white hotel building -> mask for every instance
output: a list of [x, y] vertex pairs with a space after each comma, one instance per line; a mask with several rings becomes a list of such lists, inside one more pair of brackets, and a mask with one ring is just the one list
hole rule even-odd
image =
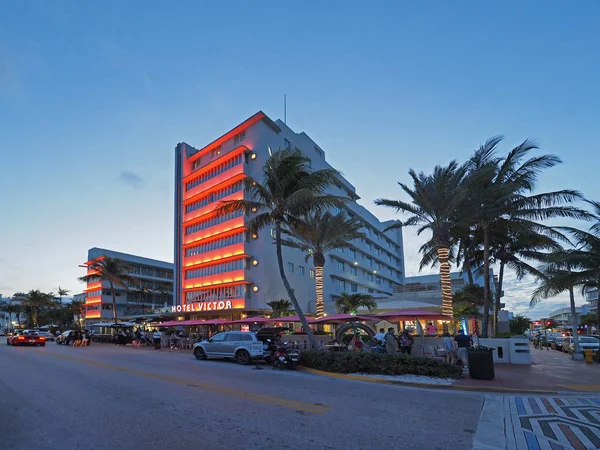
[[[262, 183], [262, 169], [270, 151], [290, 147], [300, 149], [310, 160], [310, 167], [314, 170], [329, 168], [324, 151], [304, 132], [296, 133], [280, 120], [274, 121], [259, 112], [201, 149], [185, 143], [178, 144], [175, 153], [175, 290], [175, 311], [215, 315], [267, 310], [266, 302], [288, 297], [279, 275], [271, 228], [263, 229], [256, 235], [248, 234], [246, 224], [250, 218], [240, 214], [216, 216], [213, 209], [223, 200], [242, 199], [245, 195], [242, 181], [247, 175]], [[357, 203], [359, 198], [353, 185], [339, 174], [337, 185], [332, 189], [333, 193], [351, 198], [344, 208], [346, 213], [362, 221], [366, 238], [352, 242], [352, 248], [332, 252], [326, 256], [324, 271], [325, 312], [334, 313], [334, 297], [344, 292], [392, 295], [396, 285], [404, 284], [403, 240], [401, 230], [384, 231], [392, 222], [381, 222], [365, 208]], [[283, 248], [283, 259], [288, 278], [304, 311], [315, 313], [314, 266], [299, 249]]]

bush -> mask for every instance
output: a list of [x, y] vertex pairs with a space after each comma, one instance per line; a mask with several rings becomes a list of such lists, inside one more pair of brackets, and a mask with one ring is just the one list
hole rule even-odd
[[302, 352], [300, 356], [300, 363], [307, 367], [319, 370], [336, 373], [362, 373], [388, 375], [399, 375], [406, 374], [421, 375], [440, 378], [459, 378], [462, 374], [462, 367], [454, 366], [433, 358], [418, 357], [400, 354], [396, 355], [361, 352], [331, 352], [311, 350]]

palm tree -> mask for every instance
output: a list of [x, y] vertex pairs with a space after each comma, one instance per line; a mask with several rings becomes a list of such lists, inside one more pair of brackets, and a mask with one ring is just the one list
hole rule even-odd
[[292, 312], [292, 303], [288, 300], [284, 299], [275, 300], [270, 302], [266, 302], [267, 306], [271, 307], [272, 311], [272, 317], [277, 318], [289, 316]]
[[65, 289], [64, 289], [59, 286], [57, 290], [57, 294], [59, 297], [59, 303], [62, 308], [62, 298], [63, 296], [67, 296], [70, 292], [69, 290]]
[[316, 298], [316, 314], [317, 318], [323, 317], [324, 313], [323, 282], [323, 269], [326, 260], [325, 256], [327, 252], [342, 248], [351, 247], [351, 241], [365, 236], [359, 231], [362, 227], [361, 223], [354, 218], [350, 218], [343, 212], [334, 215], [329, 212], [322, 213], [317, 211], [291, 224], [283, 232], [291, 238], [282, 240], [282, 244], [291, 247], [297, 248], [306, 253], [306, 261], [312, 255], [315, 272]]
[[256, 233], [267, 226], [274, 226], [277, 261], [281, 279], [289, 297], [307, 333], [308, 338], [313, 348], [317, 348], [318, 344], [306, 319], [285, 273], [282, 252], [282, 233], [284, 228], [289, 228], [309, 212], [341, 205], [342, 198], [324, 194], [325, 190], [336, 183], [337, 172], [332, 169], [312, 171], [308, 165], [310, 160], [297, 149], [285, 149], [273, 153], [266, 162], [263, 171], [262, 183], [249, 177], [245, 181], [246, 199], [225, 201], [216, 209], [218, 215], [241, 211], [248, 215], [255, 215], [247, 224], [250, 233]]
[[29, 309], [31, 314], [28, 320], [30, 321], [33, 327], [38, 327], [38, 311], [42, 308], [54, 306], [52, 294], [48, 293], [44, 293], [38, 290], [30, 290], [22, 304]]
[[350, 294], [344, 292], [340, 296], [335, 299], [335, 305], [336, 309], [339, 313], [356, 315], [359, 308], [363, 307], [368, 309], [369, 312], [377, 308], [377, 304], [371, 295], [358, 293]]
[[522, 335], [525, 331], [530, 329], [531, 320], [521, 315], [518, 315], [509, 321], [510, 332], [516, 335]]
[[561, 163], [560, 159], [553, 155], [543, 155], [534, 157], [522, 162], [525, 157], [538, 146], [528, 140], [511, 150], [504, 159], [496, 157], [496, 148], [502, 139], [500, 135], [487, 140], [474, 154], [469, 161], [469, 174], [467, 183], [470, 193], [468, 210], [473, 213], [470, 219], [483, 236], [484, 310], [482, 336], [487, 338], [489, 318], [491, 287], [490, 289], [491, 240], [494, 224], [498, 218], [519, 219], [532, 221], [560, 217], [567, 217], [580, 219], [590, 217], [587, 213], [578, 208], [563, 205], [582, 199], [581, 193], [573, 190], [563, 190], [532, 195], [538, 177], [541, 171]]
[[540, 276], [539, 270], [528, 262], [531, 261], [540, 262], [547, 256], [544, 252], [561, 250], [561, 245], [556, 241], [569, 242], [568, 238], [554, 228], [528, 220], [499, 218], [492, 223], [491, 234], [491, 242], [490, 253], [492, 257], [492, 262], [499, 264], [498, 283], [497, 281], [493, 314], [493, 334], [497, 334], [498, 313], [500, 309], [504, 274], [505, 268], [511, 269], [516, 275], [519, 281], [527, 275]]
[[403, 190], [411, 198], [411, 204], [399, 200], [377, 199], [375, 204], [389, 207], [397, 211], [412, 214], [406, 221], [392, 225], [389, 229], [407, 226], [419, 226], [418, 234], [429, 229], [432, 233], [432, 246], [435, 250], [439, 266], [442, 294], [442, 314], [453, 316], [450, 271], [450, 249], [453, 243], [452, 230], [461, 220], [461, 211], [468, 191], [464, 188], [467, 171], [465, 166], [460, 166], [455, 160], [446, 167], [436, 166], [432, 175], [418, 174], [412, 169], [408, 172], [413, 181], [414, 186], [411, 190], [406, 184], [398, 183]]
[[86, 283], [100, 281], [105, 281], [109, 283], [112, 298], [113, 314], [114, 322], [117, 323], [117, 314], [115, 290], [115, 286], [121, 287], [128, 290], [128, 284], [134, 284], [137, 280], [132, 276], [128, 274], [133, 270], [127, 263], [119, 259], [106, 256], [100, 260], [94, 262], [88, 267], [89, 273], [78, 280]]

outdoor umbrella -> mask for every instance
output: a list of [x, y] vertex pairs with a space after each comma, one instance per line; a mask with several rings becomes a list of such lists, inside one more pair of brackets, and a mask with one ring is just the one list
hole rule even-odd
[[242, 319], [233, 321], [229, 321], [225, 323], [232, 324], [255, 324], [253, 323], [260, 324], [269, 323], [271, 319], [269, 319], [264, 317], [260, 317], [256, 316], [258, 317], [249, 317]]
[[[268, 319], [269, 324], [270, 323], [274, 323], [295, 322], [301, 322], [300, 317], [296, 315], [294, 316], [275, 318]], [[308, 323], [314, 323], [315, 319], [307, 317], [307, 319], [306, 317]]]
[[374, 321], [381, 320], [373, 316], [361, 316], [342, 313], [330, 315], [318, 319], [314, 319], [313, 323], [321, 324], [334, 323], [343, 323], [355, 321], [359, 322], [366, 321]]

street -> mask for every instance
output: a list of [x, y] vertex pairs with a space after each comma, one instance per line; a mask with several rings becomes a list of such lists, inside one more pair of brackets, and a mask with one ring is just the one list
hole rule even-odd
[[196, 361], [190, 353], [165, 350], [158, 351], [106, 345], [72, 348], [49, 343], [45, 348], [22, 348], [0, 345], [0, 440], [2, 449], [64, 450], [69, 449], [157, 449], [200, 448], [223, 449], [239, 448], [298, 449], [471, 449], [485, 397], [480, 393], [422, 389], [335, 379], [297, 371], [274, 371], [264, 364], [263, 371], [225, 361]]

